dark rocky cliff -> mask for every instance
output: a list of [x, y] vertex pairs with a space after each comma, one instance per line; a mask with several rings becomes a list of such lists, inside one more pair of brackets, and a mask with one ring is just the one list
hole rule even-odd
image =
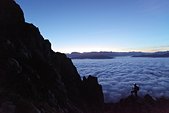
[[1, 0], [0, 3], [0, 113], [91, 113], [100, 113], [103, 109], [103, 95], [101, 86], [97, 83], [97, 78], [89, 76], [86, 80], [82, 81], [78, 73], [71, 60], [67, 58], [65, 54], [59, 53], [52, 51], [50, 42], [44, 39], [40, 33], [37, 27], [32, 24], [26, 23], [24, 17], [23, 13], [20, 7], [12, 0]]

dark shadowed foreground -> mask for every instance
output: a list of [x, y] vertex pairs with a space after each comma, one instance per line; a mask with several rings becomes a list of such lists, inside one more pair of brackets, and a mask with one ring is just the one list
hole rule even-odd
[[168, 101], [164, 99], [164, 100], [155, 101], [150, 98], [152, 97], [146, 97], [149, 99], [136, 99], [132, 97], [129, 97], [116, 104], [104, 104], [102, 88], [98, 83], [97, 78], [90, 76], [86, 78], [81, 79], [78, 73], [71, 60], [67, 58], [65, 54], [57, 53], [51, 50], [51, 45], [49, 41], [44, 39], [41, 35], [37, 27], [32, 24], [26, 23], [24, 18], [23, 13], [19, 6], [12, 0], [1, 0], [0, 3], [0, 113], [104, 113], [104, 111], [110, 113], [152, 113], [149, 111], [160, 110], [155, 113], [168, 113], [167, 109], [168, 105]]
[[162, 98], [156, 99], [156, 100], [151, 97], [151, 96], [147, 94], [143, 97], [128, 96], [127, 98], [123, 99], [120, 100], [120, 102], [113, 104], [105, 104], [105, 112], [108, 113], [169, 113], [169, 99]]

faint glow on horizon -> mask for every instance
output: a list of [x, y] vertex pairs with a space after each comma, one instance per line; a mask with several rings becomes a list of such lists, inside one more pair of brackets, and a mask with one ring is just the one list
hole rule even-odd
[[96, 52], [105, 51], [120, 52], [134, 52], [132, 51], [139, 52], [152, 52], [165, 51], [169, 51], [169, 46], [163, 46], [159, 47], [149, 47], [145, 48], [131, 49], [133, 48], [128, 49], [124, 48], [113, 48], [97, 47], [76, 47], [68, 48], [70, 47], [64, 48], [53, 48], [54, 51], [59, 52], [65, 53], [78, 52], [82, 53], [85, 52]]
[[81, 52], [79, 53], [86, 52], [94, 52], [107, 51], [111, 51], [120, 52], [123, 50], [118, 48], [114, 48], [100, 47], [89, 47], [85, 46], [87, 47], [74, 47], [70, 48], [70, 47], [65, 48], [67, 47], [63, 48], [59, 48], [53, 47], [53, 50], [57, 52], [67, 53], [76, 52]]
[[126, 51], [132, 51], [145, 52], [152, 52], [165, 51], [169, 51], [169, 46], [162, 46], [158, 47], [149, 47], [145, 48], [131, 49], [126, 49]]

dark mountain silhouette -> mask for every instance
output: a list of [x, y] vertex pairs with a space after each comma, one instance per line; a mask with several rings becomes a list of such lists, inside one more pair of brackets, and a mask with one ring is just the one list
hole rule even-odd
[[115, 57], [127, 56], [136, 57], [155, 57], [153, 58], [158, 57], [169, 57], [169, 51], [157, 52], [152, 53], [140, 52], [109, 52], [103, 51], [105, 52], [86, 52], [82, 53], [76, 52], [72, 52], [71, 54], [67, 54], [68, 57], [72, 59], [111, 59]]
[[82, 81], [75, 67], [70, 59], [66, 57], [66, 55], [61, 53], [57, 53], [51, 50], [51, 45], [49, 41], [43, 38], [39, 31], [37, 27], [32, 24], [26, 23], [24, 17], [23, 13], [20, 7], [12, 0], [1, 0], [0, 3], [0, 113], [90, 113], [92, 110], [92, 113], [97, 113], [102, 112], [104, 100], [101, 86], [97, 83], [97, 78], [91, 76]]

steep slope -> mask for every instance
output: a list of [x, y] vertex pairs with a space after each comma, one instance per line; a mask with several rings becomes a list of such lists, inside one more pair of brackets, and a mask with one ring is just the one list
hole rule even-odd
[[[37, 27], [32, 24], [26, 23], [24, 17], [23, 13], [20, 7], [12, 0], [1, 0], [0, 3], [0, 113], [64, 113], [75, 113], [100, 112], [103, 108], [103, 95], [101, 87], [98, 82], [88, 83], [87, 81], [83, 82], [80, 77], [78, 73], [71, 60], [61, 53], [56, 53], [51, 49], [51, 45], [49, 41], [44, 39], [40, 33]], [[88, 104], [91, 100], [90, 101], [88, 97], [93, 96], [92, 101], [95, 106], [91, 108]], [[86, 92], [91, 86], [97, 89], [95, 93], [91, 90]], [[89, 77], [87, 80], [91, 81], [93, 77]], [[97, 101], [98, 97], [101, 101]], [[85, 88], [87, 84], [88, 88]]]

